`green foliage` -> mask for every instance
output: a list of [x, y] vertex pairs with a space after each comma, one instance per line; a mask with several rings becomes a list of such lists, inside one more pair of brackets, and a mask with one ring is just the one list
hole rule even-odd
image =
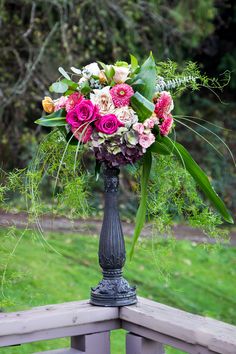
[[133, 108], [137, 114], [139, 118], [139, 121], [143, 122], [145, 119], [149, 118], [154, 111], [155, 106], [154, 105], [153, 103], [148, 100], [138, 92], [137, 92], [132, 96], [131, 100], [131, 104]]
[[48, 127], [55, 127], [64, 126], [67, 124], [66, 121], [66, 116], [65, 118], [66, 113], [64, 109], [61, 109], [51, 114], [44, 116], [34, 122], [37, 124]]
[[149, 194], [147, 199], [148, 203], [148, 211], [150, 219], [154, 220], [154, 225], [161, 234], [170, 232], [170, 227], [177, 216], [188, 221], [191, 225], [200, 229], [210, 237], [215, 237], [219, 239], [226, 234], [221, 228], [218, 228], [222, 223], [220, 216], [213, 212], [211, 208], [206, 204], [203, 201], [197, 190], [196, 185], [193, 179], [180, 164], [180, 163], [169, 156], [159, 156], [158, 159], [153, 160], [153, 164], [150, 181]]
[[155, 152], [155, 147], [157, 146], [157, 150], [156, 152], [160, 152], [159, 145], [164, 146], [168, 150], [171, 155], [175, 155], [181, 163], [184, 169], [189, 172], [189, 173], [194, 179], [198, 186], [204, 193], [207, 198], [211, 201], [213, 205], [227, 222], [234, 223], [232, 217], [221, 199], [214, 190], [210, 183], [208, 178], [200, 167], [193, 159], [186, 149], [180, 144], [171, 140], [170, 138], [163, 137], [157, 142], [155, 142], [151, 148], [152, 151]]
[[[171, 91], [172, 95], [177, 96], [181, 95], [188, 87], [194, 91], [199, 90], [202, 86], [211, 90], [221, 90], [230, 83], [231, 73], [227, 69], [222, 75], [221, 73], [220, 79], [215, 77], [211, 78], [205, 74], [202, 74], [198, 64], [191, 61], [186, 62], [185, 65], [180, 65], [170, 60], [165, 61], [157, 63], [157, 72], [159, 76], [157, 82], [156, 89], [158, 93], [164, 90], [168, 90]], [[216, 96], [218, 96], [216, 92]]]
[[[179, 71], [173, 61], [177, 63], [191, 59], [200, 63], [201, 70], [214, 77], [228, 69], [232, 72], [235, 67], [235, 54], [233, 36], [236, 17], [235, 4], [229, 4], [224, 0], [217, 4], [212, 0], [189, 2], [182, 0], [173, 2], [169, 0], [125, 1], [117, 0], [115, 6], [110, 2], [98, 1], [92, 2], [88, 0], [58, 1], [53, 0], [36, 2], [31, 0], [14, 0], [1, 2], [1, 32], [0, 45], [2, 49], [0, 71], [0, 99], [2, 103], [0, 109], [0, 148], [3, 167], [10, 170], [16, 167], [25, 167], [34, 153], [36, 144], [44, 132], [44, 128], [40, 127], [35, 128], [32, 117], [42, 116], [41, 100], [43, 96], [48, 94], [48, 82], [54, 82], [58, 76], [57, 68], [61, 65], [67, 71], [72, 65], [79, 67], [99, 59], [107, 63], [129, 59], [129, 53], [133, 53], [137, 59], [133, 61], [133, 70], [137, 69], [137, 61], [141, 63], [143, 59], [151, 50], [158, 61], [171, 60], [168, 68], [158, 68], [160, 76], [166, 77], [170, 80], [182, 80], [187, 77], [198, 75], [198, 68], [192, 63], [186, 70], [180, 66]], [[231, 104], [225, 105], [217, 104], [216, 99], [211, 90], [212, 83], [190, 80], [188, 86], [196, 90], [200, 84], [211, 86], [203, 90], [199, 97], [185, 94], [182, 98], [181, 107], [175, 99], [175, 108], [178, 114], [186, 114], [206, 119], [211, 122], [233, 129], [235, 121], [234, 92], [227, 89], [222, 100]], [[235, 171], [229, 159], [219, 161], [205, 143], [196, 138], [191, 138], [182, 127], [178, 131], [178, 138], [183, 144], [187, 143], [193, 155], [211, 175], [213, 183], [225, 198], [228, 207], [235, 211], [236, 192], [235, 183]], [[235, 148], [235, 136], [224, 133], [224, 137], [233, 151]], [[176, 96], [184, 90], [184, 86], [177, 86], [173, 90]], [[229, 86], [235, 88], [236, 76], [233, 72]], [[49, 195], [51, 183], [48, 182], [49, 192], [45, 181], [44, 192]], [[210, 165], [215, 167], [213, 173], [208, 169]]]
[[[4, 184], [1, 188], [1, 193], [7, 195], [12, 192], [20, 194], [25, 199], [24, 208], [29, 213], [30, 221], [34, 222], [38, 222], [39, 216], [46, 212], [74, 217], [86, 217], [89, 209], [87, 201], [88, 185], [89, 174], [83, 172], [83, 163], [82, 165], [76, 155], [77, 146], [69, 145], [65, 140], [60, 131], [54, 130], [42, 141], [34, 158], [27, 169], [19, 170], [14, 171], [8, 174]], [[51, 183], [51, 188], [54, 192], [48, 196], [48, 200], [42, 199], [43, 190], [48, 187], [48, 183]], [[1, 199], [3, 208], [7, 209], [7, 198], [4, 200], [2, 195]], [[51, 198], [54, 204], [51, 206]], [[81, 153], [80, 159], [84, 156]]]
[[144, 97], [150, 101], [152, 100], [155, 92], [156, 78], [156, 69], [155, 60], [152, 53], [150, 53], [150, 54], [146, 61], [142, 64], [136, 77], [135, 78], [136, 80], [140, 80], [142, 82], [143, 86], [139, 89], [139, 93], [144, 96]]

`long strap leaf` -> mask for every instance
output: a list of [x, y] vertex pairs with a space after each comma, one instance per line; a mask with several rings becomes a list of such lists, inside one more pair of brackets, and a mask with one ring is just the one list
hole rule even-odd
[[187, 150], [179, 143], [173, 141], [169, 138], [162, 137], [159, 141], [154, 143], [151, 147], [151, 151], [161, 154], [173, 153], [177, 157], [194, 179], [205, 195], [211, 202], [218, 211], [222, 216], [228, 223], [234, 223], [233, 219], [226, 207], [224, 203], [215, 191], [209, 181], [207, 176], [197, 163], [194, 160]]
[[63, 126], [67, 125], [66, 118], [66, 113], [64, 109], [59, 109], [61, 110], [56, 111], [49, 115], [44, 116], [34, 122], [37, 124], [48, 127], [54, 127]]
[[150, 174], [152, 161], [152, 155], [150, 151], [147, 151], [147, 152], [144, 157], [144, 160], [142, 168], [141, 183], [141, 198], [139, 207], [136, 215], [135, 226], [134, 234], [133, 236], [133, 240], [130, 253], [130, 259], [132, 258], [134, 251], [135, 245], [137, 241], [142, 229], [145, 222], [146, 216], [147, 203], [148, 187], [148, 182]]

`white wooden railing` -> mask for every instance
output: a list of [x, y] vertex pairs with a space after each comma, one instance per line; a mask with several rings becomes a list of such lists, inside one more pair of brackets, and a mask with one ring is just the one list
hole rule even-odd
[[[236, 327], [213, 319], [191, 314], [147, 299], [139, 298], [138, 304], [132, 306], [119, 308], [115, 307], [97, 307], [90, 305], [88, 301], [73, 302], [62, 304], [39, 307], [26, 311], [0, 314], [0, 347], [9, 347], [9, 354], [11, 354], [11, 346], [37, 341], [67, 337], [71, 337], [71, 348], [53, 350], [39, 353], [50, 354], [110, 354], [110, 331], [121, 328], [127, 330], [126, 341], [126, 354], [165, 354], [164, 345], [168, 345], [182, 350], [187, 353], [196, 354], [211, 354], [215, 353], [228, 354], [236, 354]], [[21, 353], [19, 346], [19, 354]]]

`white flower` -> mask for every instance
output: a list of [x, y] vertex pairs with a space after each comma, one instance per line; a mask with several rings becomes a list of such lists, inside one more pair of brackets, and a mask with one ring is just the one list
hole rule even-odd
[[81, 77], [78, 83], [81, 84], [87, 81], [88, 80], [84, 77]]
[[114, 70], [115, 70], [115, 74], [113, 78], [113, 79], [117, 84], [124, 83], [127, 79], [130, 72], [130, 71], [129, 67], [115, 66], [113, 66]]
[[110, 87], [108, 86], [107, 86], [102, 89], [94, 89], [93, 92], [95, 92], [90, 94], [90, 99], [93, 104], [98, 106], [99, 108], [99, 113], [103, 115], [110, 113], [112, 113], [115, 108], [112, 98], [109, 91], [110, 91]]
[[96, 62], [92, 62], [94, 63], [89, 64], [84, 67], [82, 72], [84, 77], [86, 78], [90, 78], [92, 75], [97, 76], [99, 76], [100, 70], [100, 69], [97, 63]]
[[126, 128], [130, 128], [133, 124], [138, 122], [138, 117], [133, 109], [127, 106], [125, 106], [123, 107], [117, 108], [112, 111], [111, 113], [115, 114], [118, 119], [123, 123], [124, 123]]

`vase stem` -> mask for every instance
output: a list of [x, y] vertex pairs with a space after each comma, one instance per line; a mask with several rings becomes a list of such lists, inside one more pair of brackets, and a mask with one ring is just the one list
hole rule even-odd
[[117, 195], [118, 194], [119, 178], [119, 168], [111, 168], [105, 165], [104, 170], [104, 178], [105, 200], [104, 215], [99, 244], [99, 263], [103, 271], [103, 278], [98, 285], [98, 286], [91, 289], [91, 298], [90, 302], [94, 305], [101, 306], [124, 306], [133, 304], [137, 302], [135, 287], [130, 287], [127, 281], [122, 277], [122, 269], [125, 263], [126, 256], [125, 249], [125, 245], [122, 228], [119, 215]]

